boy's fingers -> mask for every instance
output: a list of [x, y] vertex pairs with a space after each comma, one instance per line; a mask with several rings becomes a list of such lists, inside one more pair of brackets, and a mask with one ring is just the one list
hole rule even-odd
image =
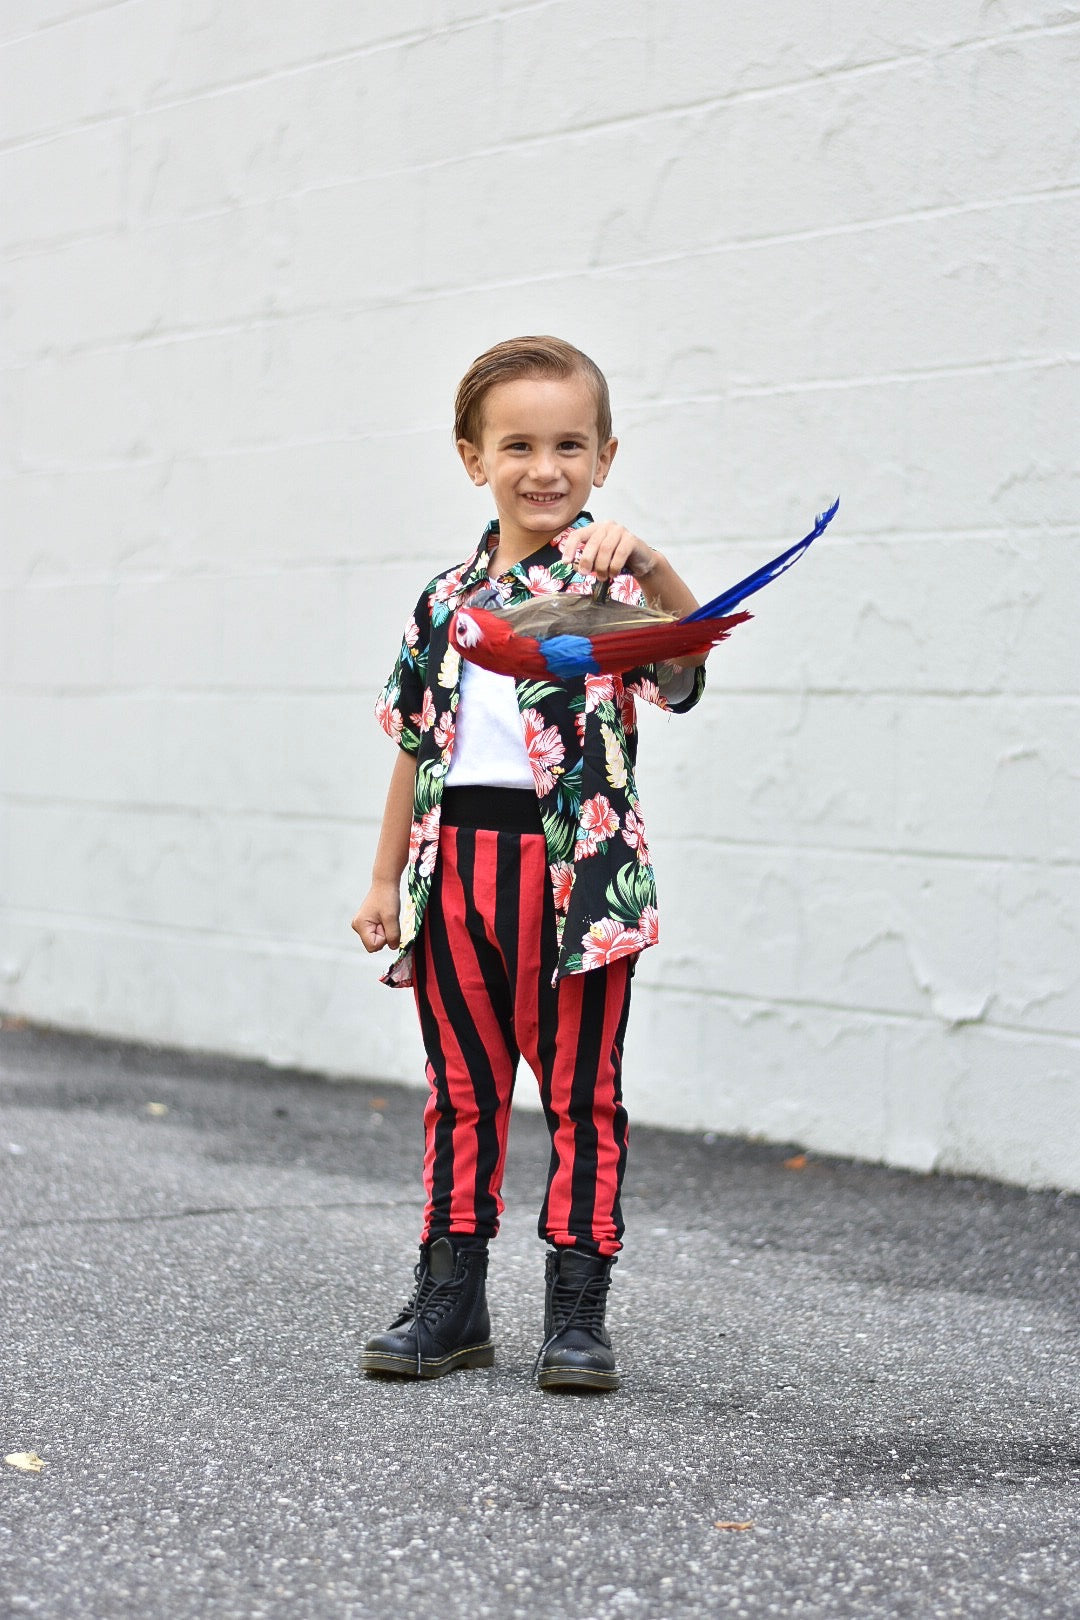
[[397, 939], [391, 937], [391, 933], [398, 935], [396, 926], [385, 926], [382, 920], [363, 915], [357, 915], [352, 922], [351, 927], [359, 936], [367, 952], [373, 953], [383, 949], [387, 944], [396, 945]]

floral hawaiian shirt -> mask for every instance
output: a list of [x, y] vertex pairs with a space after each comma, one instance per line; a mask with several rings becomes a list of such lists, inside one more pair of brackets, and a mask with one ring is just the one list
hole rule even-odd
[[[624, 675], [589, 675], [569, 681], [522, 679], [515, 682], [526, 751], [531, 763], [547, 847], [559, 942], [557, 977], [587, 971], [655, 944], [658, 937], [655, 879], [634, 778], [637, 743], [635, 696], [680, 713], [694, 707], [705, 688], [704, 668], [696, 669], [690, 694], [669, 705], [663, 694], [657, 666], [645, 666]], [[492, 521], [470, 560], [437, 576], [426, 588], [406, 626], [398, 660], [376, 703], [376, 717], [391, 739], [417, 759], [401, 950], [382, 982], [398, 987], [412, 984], [412, 950], [430, 894], [437, 856], [442, 795], [453, 750], [462, 658], [449, 642], [448, 625], [454, 610], [490, 581], [488, 571], [498, 540], [498, 522]], [[575, 544], [571, 528], [499, 577], [504, 605], [517, 605], [537, 595], [561, 592], [590, 593], [596, 577], [576, 569], [570, 558]], [[635, 578], [624, 574], [611, 582], [611, 597], [639, 605], [645, 598]], [[592, 521], [583, 512], [573, 527]]]

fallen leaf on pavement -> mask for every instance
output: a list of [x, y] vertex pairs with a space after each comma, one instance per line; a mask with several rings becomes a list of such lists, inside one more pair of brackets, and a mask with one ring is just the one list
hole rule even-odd
[[808, 1160], [806, 1153], [799, 1153], [783, 1161], [783, 1167], [788, 1170], [800, 1171], [806, 1168]]
[[713, 1527], [720, 1530], [733, 1531], [746, 1531], [753, 1528], [753, 1521], [715, 1521]]
[[152, 1117], [157, 1118], [165, 1117], [168, 1113], [168, 1105], [158, 1102], [148, 1102], [145, 1106], [145, 1112]]
[[34, 1452], [18, 1452], [6, 1455], [3, 1460], [7, 1464], [19, 1470], [33, 1472], [40, 1472], [45, 1465], [44, 1460]]

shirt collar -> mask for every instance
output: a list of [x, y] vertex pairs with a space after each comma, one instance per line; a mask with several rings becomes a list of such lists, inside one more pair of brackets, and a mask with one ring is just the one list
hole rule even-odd
[[[499, 519], [491, 519], [485, 527], [477, 549], [467, 566], [462, 579], [462, 586], [465, 590], [488, 577], [492, 557], [496, 550], [499, 538]], [[594, 521], [590, 513], [584, 509], [570, 526], [555, 539], [546, 543], [514, 565], [508, 573], [526, 581], [528, 568], [537, 566], [550, 567], [552, 563], [564, 560], [558, 541], [571, 529], [582, 527]]]

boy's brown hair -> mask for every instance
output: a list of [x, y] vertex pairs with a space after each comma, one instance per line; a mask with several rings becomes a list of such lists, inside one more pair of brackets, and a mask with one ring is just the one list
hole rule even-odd
[[599, 442], [603, 446], [612, 436], [612, 419], [608, 384], [598, 366], [583, 352], [563, 340], [550, 336], [524, 336], [500, 342], [476, 358], [459, 384], [455, 401], [454, 439], [479, 444], [483, 428], [483, 403], [489, 391], [499, 384], [527, 377], [567, 377], [581, 375], [595, 391]]

